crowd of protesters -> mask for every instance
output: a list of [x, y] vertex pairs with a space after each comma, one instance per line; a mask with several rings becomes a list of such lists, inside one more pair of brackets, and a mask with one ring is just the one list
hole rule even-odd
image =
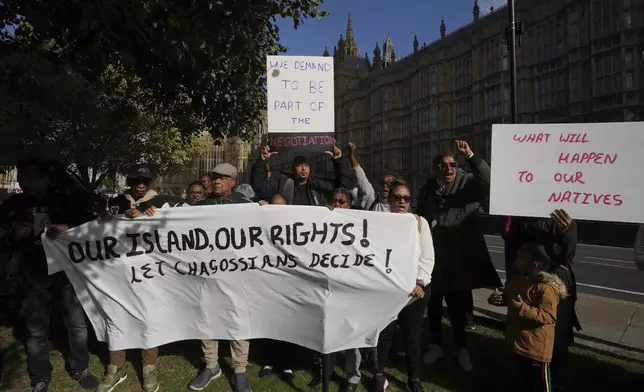
[[[391, 349], [398, 340], [406, 362], [407, 386], [411, 392], [422, 392], [421, 363], [434, 364], [444, 356], [442, 332], [443, 300], [446, 304], [455, 344], [454, 359], [466, 374], [474, 370], [465, 341], [473, 312], [472, 289], [494, 288], [489, 303], [508, 308], [507, 337], [513, 342], [517, 368], [522, 384], [517, 390], [544, 391], [564, 387], [566, 356], [574, 327], [580, 328], [575, 314], [576, 286], [573, 266], [577, 236], [575, 221], [563, 210], [554, 210], [550, 219], [507, 217], [502, 231], [505, 242], [507, 281], [504, 288], [492, 263], [481, 228], [479, 214], [489, 198], [490, 167], [465, 141], [457, 140], [456, 145], [459, 155], [444, 152], [434, 159], [435, 174], [421, 188], [414, 213], [418, 222], [420, 253], [416, 284], [409, 301], [393, 322], [382, 330], [376, 349], [354, 349], [343, 352], [346, 377], [342, 392], [354, 392], [361, 380], [361, 367], [371, 366], [375, 376], [370, 386], [374, 392], [385, 392], [389, 383], [384, 372]], [[86, 390], [113, 392], [128, 377], [125, 351], [111, 351], [106, 372], [101, 380], [89, 370], [88, 331], [82, 307], [64, 273], [48, 275], [45, 254], [40, 239], [43, 232], [51, 238], [70, 228], [95, 219], [109, 219], [109, 215], [152, 216], [158, 208], [249, 203], [328, 207], [332, 210], [350, 208], [385, 213], [412, 213], [410, 188], [401, 176], [393, 172], [383, 173], [374, 188], [359, 163], [355, 145], [351, 145], [347, 158], [338, 146], [327, 152], [333, 162], [334, 177], [316, 177], [306, 156], [295, 157], [290, 173], [275, 174], [270, 167], [271, 149], [265, 146], [251, 169], [251, 184], [237, 184], [237, 168], [227, 163], [220, 164], [198, 181], [191, 183], [182, 197], [157, 194], [151, 187], [155, 177], [147, 165], [137, 165], [127, 176], [127, 192], [107, 201], [76, 187], [62, 166], [35, 159], [22, 160], [18, 166], [18, 179], [24, 193], [13, 196], [0, 206], [0, 251], [11, 253], [11, 269], [20, 280], [21, 315], [26, 329], [25, 347], [29, 374], [34, 392], [48, 391], [52, 369], [49, 357], [49, 323], [53, 300], [58, 301], [68, 336], [68, 362], [72, 377]], [[274, 341], [268, 346], [273, 355], [260, 369], [260, 379], [277, 372], [289, 384], [293, 379], [295, 347], [289, 343]], [[218, 340], [202, 340], [204, 366], [188, 387], [200, 392], [222, 374], [218, 356]], [[230, 341], [234, 392], [251, 392], [251, 386], [246, 375], [250, 345], [249, 341]], [[141, 350], [144, 392], [157, 392], [160, 388], [157, 365], [158, 348]], [[322, 365], [321, 354], [312, 353], [313, 382], [309, 385], [313, 390], [322, 386]], [[421, 336], [426, 314], [429, 322], [430, 343], [422, 353]]]

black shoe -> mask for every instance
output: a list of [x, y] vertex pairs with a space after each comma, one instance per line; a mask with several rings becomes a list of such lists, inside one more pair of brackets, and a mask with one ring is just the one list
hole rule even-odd
[[341, 392], [354, 392], [357, 390], [358, 386], [357, 384], [346, 382], [340, 391]]
[[317, 378], [316, 376], [308, 385], [308, 387], [315, 390], [315, 389], [319, 389], [322, 388], [323, 384], [323, 382], [321, 378]]
[[407, 387], [408, 391], [411, 392], [424, 392], [424, 389], [420, 380], [414, 379], [416, 380], [409, 380]]
[[84, 369], [84, 370], [72, 372], [72, 378], [77, 381], [82, 388], [86, 390], [93, 390], [97, 388], [100, 384], [100, 380], [88, 369]]
[[292, 370], [290, 369], [284, 369], [282, 372], [282, 377], [285, 382], [289, 384], [293, 384], [294, 374]]
[[273, 371], [272, 367], [266, 366], [260, 370], [259, 375], [260, 378], [264, 378], [270, 376], [273, 372]]

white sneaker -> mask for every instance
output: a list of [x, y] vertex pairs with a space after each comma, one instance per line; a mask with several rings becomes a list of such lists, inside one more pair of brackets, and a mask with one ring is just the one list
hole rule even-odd
[[473, 370], [473, 366], [471, 362], [468, 350], [463, 348], [464, 349], [460, 349], [455, 352], [455, 356], [457, 361], [461, 367], [465, 372], [470, 372]]
[[440, 359], [443, 357], [443, 351], [442, 347], [434, 344], [431, 344], [428, 351], [423, 357], [423, 360], [425, 364], [429, 364], [430, 365], [435, 363]]

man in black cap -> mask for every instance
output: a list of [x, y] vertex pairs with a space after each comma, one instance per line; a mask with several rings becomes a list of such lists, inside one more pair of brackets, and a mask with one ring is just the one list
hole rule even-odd
[[173, 207], [186, 203], [180, 197], [171, 195], [160, 195], [151, 188], [154, 178], [151, 170], [148, 165], [142, 164], [133, 167], [126, 179], [126, 183], [129, 188], [125, 193], [115, 198], [110, 200], [109, 206], [110, 210], [113, 214], [125, 214], [131, 217], [135, 217], [144, 213], [151, 208], [161, 208], [165, 206]]
[[311, 166], [305, 156], [298, 156], [294, 158], [292, 165], [292, 171], [290, 175], [282, 175], [276, 178], [269, 178], [268, 174], [270, 170], [266, 161], [276, 152], [271, 152], [269, 146], [265, 146], [261, 152], [260, 158], [253, 166], [251, 170], [252, 185], [261, 200], [271, 200], [275, 194], [281, 194], [286, 200], [288, 205], [326, 206], [331, 197], [333, 190], [340, 187], [348, 189], [352, 189], [354, 185], [350, 172], [349, 162], [342, 158], [342, 150], [334, 145], [333, 152], [325, 152], [332, 157], [335, 173], [335, 179], [314, 177], [311, 173]]
[[[168, 195], [158, 195], [151, 187], [154, 177], [148, 165], [138, 165], [132, 168], [126, 180], [129, 189], [123, 194], [109, 201], [109, 206], [111, 214], [123, 214], [133, 218], [144, 214], [150, 216], [154, 214], [156, 208], [171, 207], [186, 203], [179, 197]], [[110, 352], [110, 363], [103, 379], [98, 387], [96, 392], [111, 392], [127, 378], [126, 366], [126, 350], [119, 350]], [[160, 386], [158, 379], [156, 365], [158, 354], [158, 348], [143, 349], [141, 354], [143, 365], [143, 391], [148, 392], [157, 392]]]

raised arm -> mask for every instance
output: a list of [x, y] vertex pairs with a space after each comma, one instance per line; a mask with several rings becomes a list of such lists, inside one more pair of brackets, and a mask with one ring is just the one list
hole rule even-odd
[[269, 169], [268, 161], [271, 156], [277, 153], [271, 152], [269, 146], [264, 146], [261, 151], [260, 158], [251, 166], [251, 185], [259, 198], [265, 200], [270, 200], [274, 195], [278, 193], [279, 183], [279, 179], [272, 179], [268, 177]]
[[488, 199], [490, 190], [490, 181], [491, 171], [489, 165], [480, 157], [474, 154], [468, 143], [462, 140], [456, 140], [457, 148], [463, 155], [471, 168], [472, 172], [469, 176], [468, 186], [473, 198], [480, 202], [484, 202]]
[[369, 181], [363, 169], [360, 165], [355, 154], [356, 148], [355, 144], [350, 143], [350, 151], [351, 155], [350, 157], [352, 168], [356, 177], [356, 185], [358, 189], [358, 194], [360, 198], [360, 205], [364, 210], [368, 210], [372, 205], [376, 199], [375, 189]]
[[342, 156], [342, 151], [335, 145], [333, 152], [328, 151], [327, 154], [332, 156], [332, 162], [334, 167], [335, 177], [334, 179], [326, 178], [316, 177], [311, 180], [311, 184], [312, 188], [322, 193], [328, 193], [333, 192], [334, 188], [341, 187], [351, 190], [354, 186], [350, 173], [350, 169], [348, 160]]

